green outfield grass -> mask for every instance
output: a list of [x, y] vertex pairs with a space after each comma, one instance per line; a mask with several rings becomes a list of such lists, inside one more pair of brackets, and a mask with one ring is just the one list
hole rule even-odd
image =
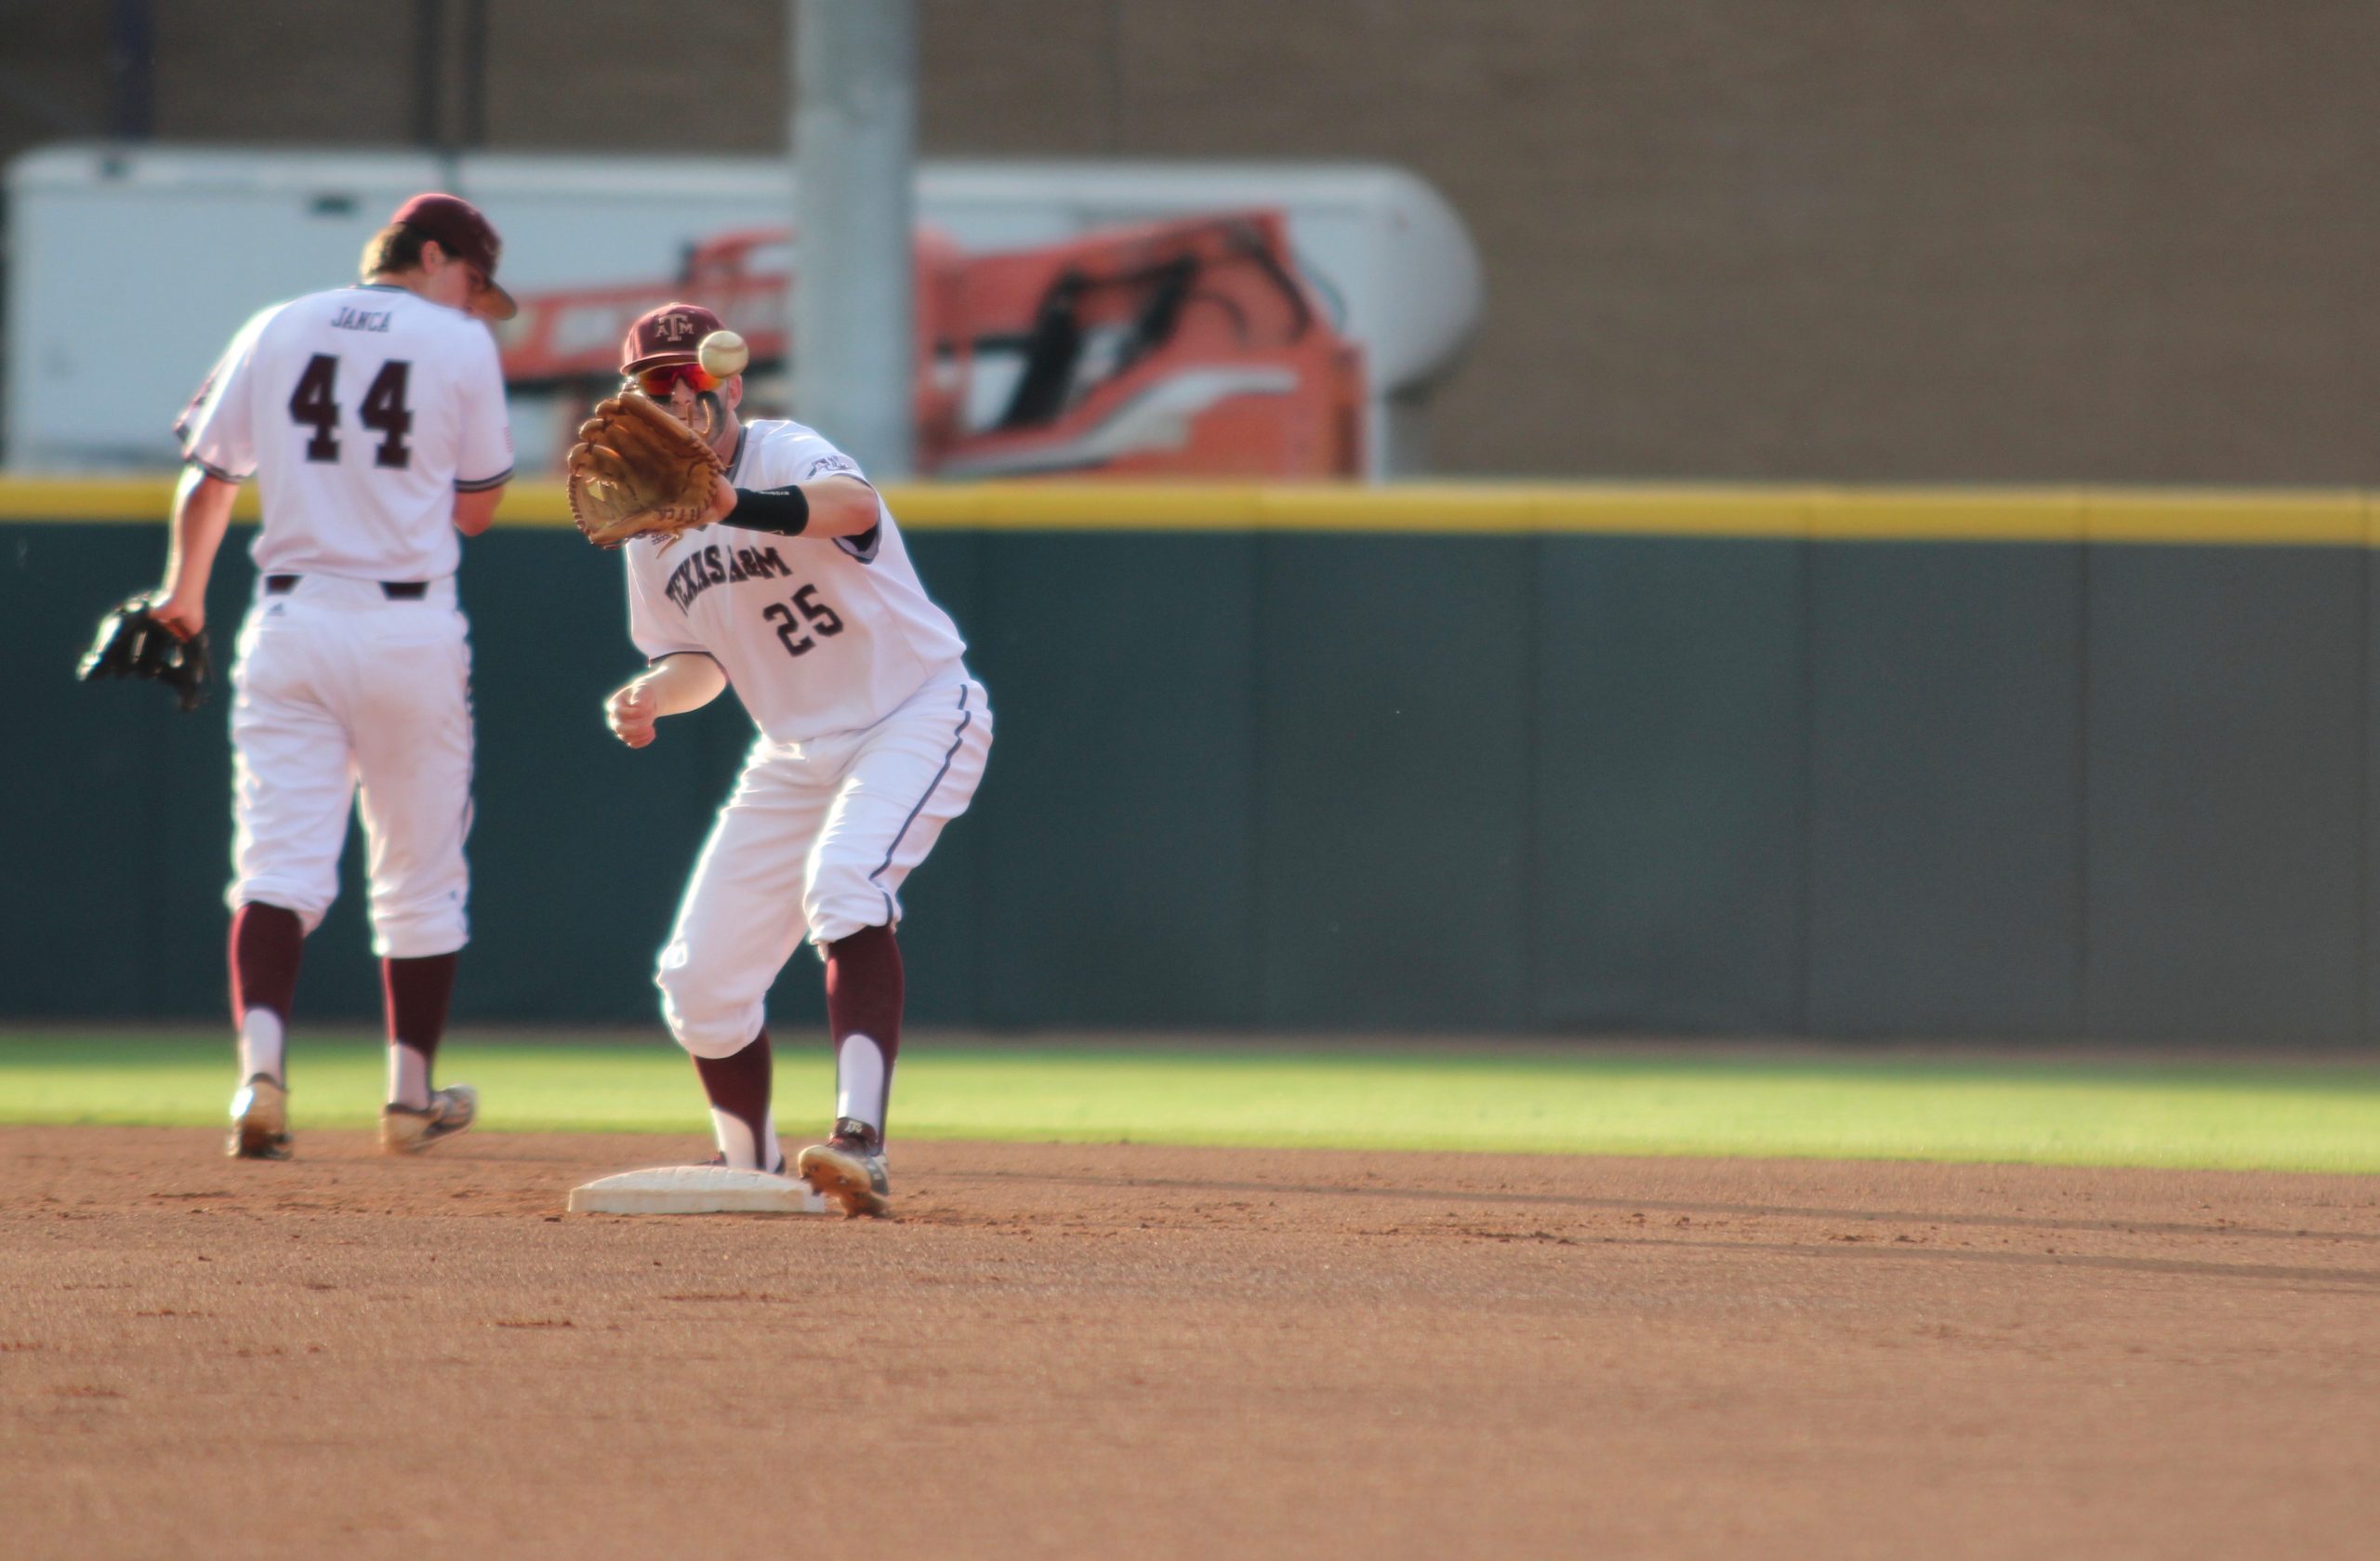
[[[1646, 1155], [1823, 1157], [2380, 1172], [2380, 1065], [2361, 1063], [2243, 1064], [2166, 1060], [2065, 1062], [1932, 1055], [1620, 1050], [1545, 1044], [1471, 1050], [1046, 1046], [921, 1038], [903, 1056], [894, 1114], [898, 1136]], [[705, 1132], [708, 1124], [688, 1063], [667, 1041], [464, 1032], [448, 1042], [440, 1075], [479, 1084], [490, 1129]], [[229, 1042], [215, 1033], [0, 1030], [0, 1122], [217, 1126], [233, 1082]], [[384, 1071], [379, 1047], [366, 1037], [304, 1038], [293, 1053], [292, 1080], [298, 1126], [360, 1127], [375, 1119]], [[779, 1048], [780, 1121], [797, 1134], [827, 1111], [832, 1083], [824, 1048]]]

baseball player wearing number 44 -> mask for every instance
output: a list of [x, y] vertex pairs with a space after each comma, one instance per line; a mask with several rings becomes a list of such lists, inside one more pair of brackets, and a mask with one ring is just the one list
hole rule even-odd
[[434, 1090], [430, 1078], [467, 929], [465, 853], [472, 755], [467, 628], [454, 593], [460, 535], [476, 536], [490, 524], [513, 463], [497, 350], [484, 321], [509, 317], [514, 305], [494, 280], [500, 241], [480, 211], [451, 194], [414, 197], [365, 247], [362, 283], [266, 308], [239, 332], [179, 425], [189, 468], [177, 493], [166, 571], [150, 615], [185, 640], [204, 628], [205, 590], [239, 483], [254, 475], [262, 488], [258, 593], [239, 633], [231, 725], [235, 774], [231, 987], [241, 1064], [229, 1153], [245, 1158], [287, 1158], [290, 1142], [284, 1052], [303, 942], [333, 903], [349, 814], [359, 800], [369, 850], [370, 915], [387, 1003], [390, 1079], [379, 1140], [389, 1153], [414, 1153], [471, 1126], [477, 1097], [467, 1085]]
[[990, 745], [991, 714], [950, 618], [924, 594], [891, 511], [854, 462], [811, 428], [783, 419], [740, 422], [741, 359], [700, 351], [722, 327], [707, 309], [673, 303], [642, 316], [628, 332], [621, 366], [631, 386], [705, 436], [721, 463], [709, 507], [693, 528], [626, 542], [629, 633], [650, 668], [609, 696], [607, 725], [630, 748], [653, 743], [658, 720], [703, 706], [732, 685], [760, 731], [695, 866], [656, 973], [667, 1025], [693, 1059], [709, 1102], [721, 1164], [784, 1173], [772, 1109], [773, 1062], [763, 1003], [779, 971], [804, 939], [821, 953], [838, 1089], [830, 1136], [802, 1150], [792, 1170], [849, 1216], [890, 1210], [883, 1143], [903, 1009], [904, 973], [896, 938], [902, 884], [974, 794]]

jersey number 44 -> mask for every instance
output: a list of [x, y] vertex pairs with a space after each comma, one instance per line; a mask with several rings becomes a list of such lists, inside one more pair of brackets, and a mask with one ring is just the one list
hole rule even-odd
[[[337, 386], [340, 359], [333, 354], [316, 353], [302, 371], [287, 406], [294, 421], [313, 430], [303, 450], [309, 462], [334, 463], [340, 458], [339, 425], [341, 417]], [[385, 361], [366, 390], [358, 414], [361, 426], [383, 435], [374, 453], [374, 464], [381, 469], [407, 469], [412, 451], [405, 440], [413, 426], [413, 415], [406, 404], [410, 363], [401, 360]]]

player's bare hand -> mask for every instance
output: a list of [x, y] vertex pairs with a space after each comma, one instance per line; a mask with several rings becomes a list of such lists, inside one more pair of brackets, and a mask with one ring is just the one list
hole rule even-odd
[[650, 744], [655, 737], [655, 725], [659, 713], [657, 697], [653, 688], [642, 681], [630, 682], [614, 693], [607, 701], [605, 714], [607, 726], [616, 737], [630, 748], [640, 748]]
[[152, 598], [151, 615], [178, 639], [187, 641], [205, 628], [205, 617], [204, 597], [190, 592], [177, 591], [168, 593], [161, 592]]

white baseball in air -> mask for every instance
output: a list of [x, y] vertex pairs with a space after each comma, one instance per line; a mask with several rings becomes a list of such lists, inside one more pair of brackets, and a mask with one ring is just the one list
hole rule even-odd
[[709, 334], [700, 342], [697, 354], [699, 364], [705, 371], [723, 380], [741, 373], [748, 364], [750, 353], [747, 342], [738, 333], [729, 330], [721, 330]]

